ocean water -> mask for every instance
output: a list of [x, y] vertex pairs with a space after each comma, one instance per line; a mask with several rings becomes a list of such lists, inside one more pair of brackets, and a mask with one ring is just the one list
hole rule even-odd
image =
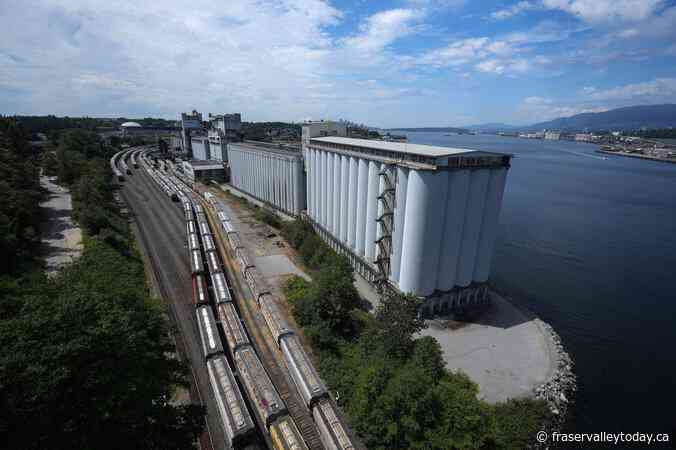
[[409, 142], [510, 153], [514, 155], [508, 177], [492, 269], [492, 279], [497, 288], [514, 298], [554, 327], [574, 360], [578, 391], [569, 426], [572, 432], [671, 432], [671, 439], [676, 439], [676, 210], [676, 165], [596, 154], [596, 145], [559, 141], [527, 140], [489, 135], [447, 136], [442, 133], [408, 132]]

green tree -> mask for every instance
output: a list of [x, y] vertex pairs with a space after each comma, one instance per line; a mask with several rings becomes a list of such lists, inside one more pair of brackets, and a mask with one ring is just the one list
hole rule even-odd
[[168, 326], [159, 305], [144, 295], [137, 287], [144, 282], [141, 261], [123, 256], [101, 241], [93, 240], [82, 257], [64, 271], [52, 282], [47, 282], [23, 297], [20, 313], [8, 320], [0, 321], [0, 400], [0, 432], [8, 437], [7, 448], [28, 449], [117, 449], [121, 448], [174, 449], [191, 448], [202, 427], [202, 408], [195, 406], [175, 406], [169, 403], [174, 387], [186, 385], [185, 369], [178, 360], [169, 356], [174, 349], [168, 337]]
[[320, 329], [340, 337], [351, 337], [355, 331], [351, 318], [351, 312], [361, 304], [360, 298], [354, 286], [351, 266], [345, 257], [335, 255], [331, 259], [330, 263], [321, 268], [317, 273], [306, 297], [298, 300], [294, 306], [298, 319], [302, 325], [318, 325]]
[[394, 357], [405, 358], [409, 356], [413, 347], [415, 335], [425, 328], [424, 320], [419, 315], [420, 300], [413, 296], [407, 296], [389, 292], [382, 300], [377, 307], [375, 315], [375, 326], [371, 328], [371, 340], [384, 353]]
[[25, 270], [31, 254], [36, 246], [41, 215], [39, 204], [44, 195], [39, 184], [39, 171], [37, 163], [37, 155], [28, 143], [29, 136], [25, 129], [14, 121], [0, 118], [0, 193], [0, 255], [0, 275], [20, 273]]
[[533, 437], [542, 427], [544, 419], [552, 416], [547, 405], [544, 401], [540, 400], [536, 401], [528, 399], [512, 399], [498, 404], [493, 407], [497, 427], [494, 439], [496, 448], [512, 449], [516, 450], [527, 448], [532, 442]]

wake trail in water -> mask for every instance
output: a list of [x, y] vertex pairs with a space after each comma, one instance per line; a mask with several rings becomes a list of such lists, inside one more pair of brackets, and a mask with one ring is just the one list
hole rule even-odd
[[561, 150], [561, 152], [567, 153], [575, 155], [587, 157], [595, 159], [603, 160], [607, 160], [607, 158], [605, 157], [594, 155], [586, 154], [581, 152], [577, 152], [571, 151]]

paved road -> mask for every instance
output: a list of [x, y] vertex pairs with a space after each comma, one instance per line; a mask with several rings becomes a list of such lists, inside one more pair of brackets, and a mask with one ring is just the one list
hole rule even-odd
[[143, 169], [133, 170], [133, 175], [125, 177], [121, 193], [134, 215], [139, 231], [138, 240], [147, 253], [153, 265], [164, 299], [170, 306], [169, 311], [175, 323], [176, 339], [179, 352], [192, 368], [194, 385], [191, 390], [194, 394], [192, 401], [205, 403], [207, 410], [208, 437], [201, 439], [202, 449], [211, 448], [218, 450], [227, 448], [225, 435], [219, 421], [218, 411], [210, 388], [207, 370], [203, 359], [198, 329], [195, 319], [192, 301], [190, 266], [186, 246], [184, 216], [179, 204], [171, 201], [156, 185]]
[[70, 262], [81, 254], [83, 246], [81, 229], [72, 221], [72, 204], [71, 195], [67, 189], [56, 184], [56, 177], [50, 177], [42, 175], [40, 179], [41, 186], [49, 192], [48, 199], [40, 205], [44, 210], [46, 220], [42, 225], [42, 249], [44, 256], [47, 276], [53, 276], [65, 264]]

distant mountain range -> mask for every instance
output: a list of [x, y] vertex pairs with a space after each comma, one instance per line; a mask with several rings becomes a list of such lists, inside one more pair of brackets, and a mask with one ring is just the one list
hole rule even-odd
[[386, 131], [394, 131], [417, 132], [446, 132], [460, 134], [469, 134], [470, 132], [469, 128], [447, 127], [416, 127], [412, 128], [398, 128], [386, 129]]
[[451, 127], [397, 128], [401, 131], [424, 131], [449, 132], [465, 134], [471, 131], [477, 131], [487, 133], [527, 131], [540, 131], [545, 129], [563, 131], [627, 131], [638, 130], [644, 127], [651, 129], [676, 127], [676, 104], [663, 104], [659, 105], [648, 105], [625, 107], [597, 113], [584, 113], [530, 125], [516, 126], [503, 123], [490, 123], [466, 126], [461, 128]]
[[464, 128], [466, 128], [475, 131], [480, 131], [489, 133], [492, 132], [512, 130], [518, 128], [515, 126], [503, 123], [487, 123], [485, 124], [471, 125]]
[[591, 131], [598, 130], [611, 130], [624, 131], [637, 130], [643, 128], [663, 128], [676, 127], [676, 104], [664, 104], [660, 105], [649, 105], [625, 107], [597, 113], [584, 113], [572, 116], [539, 123], [524, 127], [517, 127], [521, 130], [529, 131], [548, 129], [564, 131], [579, 131], [587, 129]]

